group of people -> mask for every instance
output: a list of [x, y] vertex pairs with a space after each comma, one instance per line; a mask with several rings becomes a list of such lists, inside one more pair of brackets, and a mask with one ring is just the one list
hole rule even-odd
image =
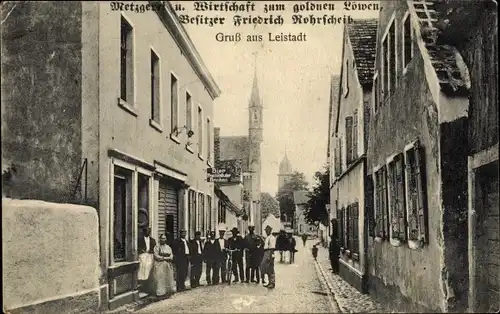
[[284, 253], [288, 252], [289, 257], [288, 261], [290, 264], [294, 263], [295, 253], [297, 252], [296, 247], [296, 241], [294, 237], [292, 232], [290, 232], [280, 231], [280, 233], [277, 237], [277, 249], [280, 253], [280, 263], [284, 262], [286, 258]]
[[[270, 289], [275, 288], [274, 261], [274, 252], [276, 248], [276, 238], [270, 226], [265, 227], [266, 237], [264, 238], [256, 234], [254, 226], [249, 226], [248, 233], [244, 238], [240, 236], [237, 227], [231, 230], [232, 235], [226, 240], [225, 235], [225, 230], [220, 230], [217, 239], [215, 231], [211, 231], [204, 242], [201, 238], [201, 232], [196, 231], [194, 238], [190, 240], [186, 239], [186, 230], [180, 231], [179, 237], [172, 241], [167, 241], [167, 234], [160, 235], [158, 245], [151, 235], [151, 229], [144, 228], [138, 242], [139, 262], [138, 278], [141, 290], [155, 295], [160, 298], [167, 298], [175, 292], [186, 290], [185, 283], [190, 269], [190, 284], [192, 289], [200, 286], [200, 280], [204, 261], [206, 266], [206, 281], [209, 286], [227, 282], [227, 267], [228, 257], [231, 257], [232, 266], [233, 282], [260, 283]], [[269, 282], [264, 282], [266, 274]]]

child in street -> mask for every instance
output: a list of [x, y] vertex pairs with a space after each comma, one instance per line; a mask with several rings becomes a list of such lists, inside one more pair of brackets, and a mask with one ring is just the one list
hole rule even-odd
[[313, 255], [315, 261], [317, 259], [318, 251], [318, 249], [316, 245], [313, 245], [312, 251], [312, 255]]

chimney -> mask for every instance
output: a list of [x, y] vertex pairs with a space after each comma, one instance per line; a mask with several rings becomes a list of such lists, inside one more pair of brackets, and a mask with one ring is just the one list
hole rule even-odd
[[214, 162], [215, 162], [214, 166], [217, 167], [219, 163], [220, 159], [220, 129], [219, 127], [215, 127], [214, 130]]

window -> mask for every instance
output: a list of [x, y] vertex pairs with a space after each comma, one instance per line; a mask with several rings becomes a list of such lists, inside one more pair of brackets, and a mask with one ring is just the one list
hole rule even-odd
[[349, 116], [345, 118], [346, 138], [346, 154], [347, 166], [349, 166], [353, 160], [353, 117]]
[[379, 105], [379, 82], [377, 74], [374, 78], [373, 83], [373, 88], [372, 86], [374, 93], [374, 111], [377, 112]]
[[424, 175], [422, 159], [423, 159], [423, 151], [418, 142], [415, 142], [409, 147], [405, 149], [406, 181], [407, 206], [408, 224], [408, 236], [410, 241], [416, 242], [421, 245], [427, 242], [427, 223], [426, 218], [427, 214], [426, 210], [427, 210], [425, 195]]
[[218, 223], [226, 223], [226, 210], [225, 205], [220, 199], [218, 202]]
[[187, 131], [188, 131], [193, 129], [192, 122], [192, 99], [191, 95], [187, 92], [186, 93], [186, 125]]
[[177, 78], [173, 75], [171, 73], [171, 127], [171, 131], [172, 133], [177, 130], [178, 130], [178, 105], [179, 107], [178, 100], [178, 82]]
[[356, 109], [353, 114], [353, 118], [352, 137], [352, 159], [355, 160], [357, 159], [358, 155], [358, 113]]
[[204, 194], [202, 193], [198, 193], [198, 212], [197, 231], [201, 231], [203, 235], [204, 233], [205, 213]]
[[120, 38], [120, 97], [123, 101], [131, 103], [133, 102], [133, 91], [134, 83], [133, 74], [134, 76], [133, 69], [134, 62], [133, 59], [133, 30], [132, 26], [131, 26], [122, 15], [121, 19]]
[[397, 46], [396, 48], [395, 33], [395, 22], [393, 22], [390, 27], [389, 32], [389, 43], [388, 41], [389, 48], [388, 46], [389, 54], [389, 85], [391, 95], [395, 90], [396, 84], [396, 78], [397, 74], [396, 69], [396, 52]]
[[388, 239], [389, 235], [388, 217], [387, 194], [387, 180], [386, 167], [384, 166], [375, 173], [375, 191], [376, 189], [375, 198], [375, 224], [376, 229], [375, 233], [376, 237], [383, 239]]
[[206, 123], [206, 138], [207, 144], [206, 143], [207, 150], [206, 148], [207, 154], [207, 161], [211, 162], [211, 124], [210, 119], [207, 118]]
[[151, 50], [151, 91], [151, 120], [159, 124], [160, 122], [160, 76], [159, 59], [157, 55]]
[[344, 172], [343, 171], [343, 144], [341, 136], [339, 139], [339, 157], [340, 173]]
[[196, 230], [196, 210], [197, 208], [196, 193], [195, 191], [189, 190], [188, 195], [188, 201], [189, 207], [188, 209], [189, 237], [193, 238]]
[[114, 168], [114, 189], [113, 218], [113, 234], [114, 238], [113, 253], [113, 261], [118, 262], [128, 260], [132, 257], [132, 205], [132, 172], [116, 166]]
[[346, 247], [345, 238], [344, 239], [345, 229], [345, 209], [343, 206], [339, 211], [339, 220], [338, 237], [340, 244], [341, 247], [344, 248]]
[[348, 247], [352, 254], [359, 254], [359, 207], [358, 203], [355, 203], [348, 206], [349, 216], [349, 240], [350, 242]]
[[388, 165], [389, 169], [389, 199], [391, 223], [391, 239], [394, 239], [402, 241], [406, 241], [406, 219], [405, 192], [403, 160], [402, 154], [401, 154], [394, 157], [394, 159], [389, 161]]
[[340, 139], [336, 137], [335, 140], [334, 156], [335, 160], [335, 173], [336, 177], [339, 177], [341, 174], [341, 165], [340, 146]]
[[198, 152], [201, 157], [203, 153], [203, 118], [202, 111], [201, 107], [198, 107], [198, 117], [197, 121], [198, 133]]
[[303, 233], [303, 226], [301, 223], [299, 226], [299, 233]]
[[388, 33], [385, 37], [382, 44], [382, 70], [383, 92], [383, 96], [384, 98], [388, 96], [395, 90], [396, 82], [396, 68], [395, 63], [396, 54], [395, 31], [395, 23], [393, 19], [393, 22], [390, 24]]
[[211, 231], [212, 229], [212, 197], [209, 195], [207, 195], [207, 231]]
[[[149, 201], [150, 199], [149, 194], [150, 190], [149, 185], [149, 181], [150, 177], [140, 173], [138, 175], [138, 188], [137, 203], [139, 211], [138, 220], [140, 225], [149, 225], [150, 219], [150, 212]], [[144, 209], [148, 213], [145, 217], [142, 213]]]
[[403, 22], [403, 56], [403, 68], [406, 68], [413, 56], [413, 40], [412, 36], [411, 17], [408, 13]]
[[343, 74], [344, 76], [343, 91], [344, 89], [344, 97], [348, 97], [347, 96], [349, 92], [349, 79], [348, 75], [349, 71], [349, 60], [346, 60], [345, 71]]
[[349, 250], [352, 246], [350, 234], [351, 232], [350, 205], [349, 205], [343, 210], [344, 212], [344, 222], [345, 226], [344, 235], [345, 239], [344, 242], [346, 246], [347, 250]]
[[366, 193], [365, 198], [365, 207], [367, 215], [368, 228], [368, 232], [369, 236], [374, 237], [375, 237], [375, 223], [374, 204], [373, 175], [369, 175], [366, 181], [365, 180], [366, 185], [365, 189]]

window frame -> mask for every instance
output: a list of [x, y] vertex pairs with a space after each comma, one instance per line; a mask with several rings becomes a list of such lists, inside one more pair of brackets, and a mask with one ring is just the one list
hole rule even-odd
[[373, 112], [375, 115], [378, 111], [380, 103], [380, 95], [379, 78], [378, 71], [376, 71], [373, 77], [373, 86], [372, 88], [374, 92], [373, 103]]
[[[388, 191], [389, 223], [389, 231], [390, 241], [393, 246], [398, 246], [407, 241], [407, 226], [406, 203], [406, 189], [405, 166], [403, 153], [398, 153], [387, 158], [386, 163], [388, 174]], [[403, 237], [394, 237], [393, 232], [394, 232], [393, 223], [395, 210], [399, 213], [400, 210], [403, 217], [403, 226], [401, 226], [401, 220], [397, 222], [398, 226], [403, 233]], [[397, 170], [398, 172], [397, 164], [399, 161], [401, 168], [402, 182], [401, 180], [402, 189], [397, 182]], [[399, 190], [403, 191], [402, 195], [399, 195]], [[398, 203], [394, 204], [396, 200], [396, 195]], [[403, 205], [399, 204], [403, 201]], [[397, 219], [401, 219], [399, 215]], [[393, 206], [398, 206], [397, 208]]]
[[197, 113], [197, 122], [198, 142], [198, 158], [203, 161], [204, 159], [204, 140], [205, 142], [204, 133], [204, 118], [203, 109], [202, 107], [199, 103], [197, 107], [198, 108]]
[[358, 128], [359, 124], [358, 117], [358, 111], [359, 110], [355, 109], [352, 116], [353, 120], [352, 125], [352, 151], [351, 155], [352, 161], [355, 161], [358, 157]]
[[[163, 95], [162, 90], [162, 76], [161, 59], [154, 47], [150, 46], [150, 52], [151, 64], [153, 61], [153, 54], [156, 58], [157, 68], [157, 75], [153, 74], [153, 69], [151, 69], [151, 77], [155, 76], [157, 81], [158, 82], [153, 82], [153, 78], [151, 78], [150, 85], [151, 83], [151, 91], [150, 95], [151, 99], [151, 110], [149, 122], [152, 127], [161, 133], [163, 132], [162, 119], [162, 103], [163, 103], [162, 99]], [[158, 97], [156, 108], [153, 102], [154, 102], [154, 98], [153, 85], [156, 85]], [[154, 112], [156, 109], [158, 112], [158, 122], [156, 119], [155, 121]]]
[[[173, 70], [169, 72], [170, 75], [169, 80], [170, 84], [169, 87], [170, 97], [169, 101], [170, 105], [170, 138], [179, 145], [180, 141], [175, 133], [180, 131], [180, 119], [179, 115], [180, 109], [180, 99], [179, 95], [180, 89], [180, 84], [179, 77]], [[173, 101], [174, 96], [173, 93], [173, 78], [175, 79], [176, 87], [176, 100], [174, 105]], [[175, 109], [175, 119], [174, 116], [174, 107]]]
[[[119, 42], [120, 52], [120, 64], [119, 77], [120, 75], [119, 87], [118, 106], [130, 114], [136, 117], [138, 116], [136, 105], [137, 100], [136, 99], [137, 95], [136, 86], [136, 64], [135, 60], [136, 56], [135, 28], [134, 25], [128, 17], [124, 13], [120, 13], [120, 38]], [[126, 73], [125, 84], [125, 89], [126, 99], [122, 99], [122, 79], [123, 81], [122, 72], [122, 34], [121, 30], [124, 21], [130, 29], [130, 43], [131, 47], [126, 49], [127, 53], [131, 53], [127, 57], [126, 65], [125, 65], [127, 71], [132, 73]]]
[[[402, 50], [402, 62], [403, 74], [404, 76], [407, 72], [408, 66], [414, 56], [414, 33], [412, 25], [412, 17], [409, 11], [407, 11], [403, 17], [401, 26], [402, 34], [401, 39], [402, 37], [402, 46], [401, 44]], [[408, 59], [405, 52], [406, 46], [406, 24], [407, 20], [409, 22], [410, 30], [410, 38], [409, 36], [410, 44], [410, 55]]]
[[[390, 56], [390, 51], [387, 51], [387, 46], [392, 47], [394, 50], [395, 59], [394, 61], [395, 69], [394, 74], [397, 78], [397, 44], [396, 24], [395, 13], [393, 13], [384, 31], [381, 42], [381, 53], [382, 85], [382, 93], [381, 98], [384, 103], [391, 93], [394, 92], [390, 90], [390, 77], [391, 73], [390, 64]], [[394, 23], [394, 33], [395, 43], [391, 45], [390, 43], [385, 43], [389, 41], [389, 34], [391, 27]], [[395, 88], [397, 85], [397, 79], [395, 79]], [[385, 66], [387, 66], [387, 71], [385, 70]]]
[[[390, 236], [389, 234], [389, 230], [387, 221], [389, 220], [389, 211], [387, 201], [388, 201], [387, 194], [387, 175], [386, 164], [375, 167], [373, 171], [374, 183], [374, 209], [375, 231], [375, 240], [379, 242], [388, 240]], [[382, 215], [379, 220], [380, 211], [380, 207], [382, 207], [383, 202]]]
[[206, 152], [207, 165], [212, 168], [212, 133], [211, 131], [212, 127], [212, 123], [211, 119], [208, 115], [206, 118], [206, 130], [205, 135], [207, 143], [205, 152]]
[[[405, 173], [405, 187], [406, 205], [407, 225], [408, 245], [410, 249], [417, 249], [421, 248], [426, 244], [428, 244], [428, 209], [425, 179], [425, 164], [423, 161], [423, 149], [418, 139], [405, 146], [404, 151]], [[422, 215], [422, 221], [419, 216], [415, 218], [416, 220], [419, 239], [416, 240], [411, 238], [411, 219], [410, 210], [411, 205], [410, 192], [411, 188], [410, 184], [411, 176], [410, 172], [411, 164], [409, 161], [409, 152], [413, 152], [415, 159], [415, 166], [418, 171], [416, 178], [417, 200], [417, 216]], [[418, 212], [422, 210], [422, 214]]]
[[346, 151], [346, 166], [349, 167], [349, 166], [353, 161], [353, 142], [352, 144], [353, 136], [352, 134], [353, 130], [353, 116], [346, 116], [345, 119], [345, 126], [344, 124], [345, 130]]

